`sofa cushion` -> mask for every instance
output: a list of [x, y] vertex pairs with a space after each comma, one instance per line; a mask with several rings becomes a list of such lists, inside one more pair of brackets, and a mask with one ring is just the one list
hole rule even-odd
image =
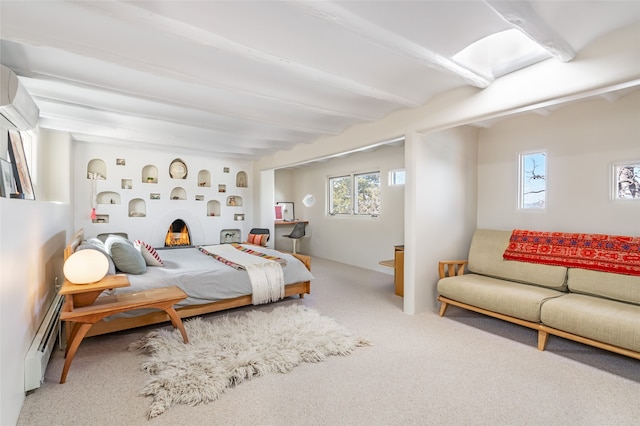
[[640, 306], [581, 294], [567, 294], [567, 295], [546, 301], [542, 306], [541, 319], [544, 325], [601, 342], [640, 352]]
[[640, 306], [640, 276], [636, 276], [619, 274], [588, 270], [576, 268], [569, 268], [568, 275], [568, 286], [571, 292], [593, 295], [635, 304]]
[[454, 300], [491, 311], [533, 322], [540, 323], [540, 307], [545, 300], [566, 294], [552, 289], [551, 289], [503, 280], [475, 274], [464, 274], [466, 275], [443, 278], [437, 284], [438, 293], [443, 296]]
[[561, 291], [567, 290], [566, 283], [567, 267], [544, 265], [515, 261], [503, 260], [503, 254], [508, 245], [512, 231], [477, 229], [471, 242], [468, 260], [468, 270], [474, 273], [513, 281], [545, 287]]

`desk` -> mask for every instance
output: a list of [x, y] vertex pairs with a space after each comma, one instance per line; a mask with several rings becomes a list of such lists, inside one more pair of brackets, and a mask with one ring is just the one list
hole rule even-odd
[[135, 309], [146, 308], [154, 308], [164, 310], [168, 315], [173, 325], [180, 330], [185, 344], [189, 341], [181, 320], [173, 307], [175, 303], [188, 297], [182, 290], [175, 286], [122, 294], [106, 296], [98, 299], [99, 295], [106, 289], [126, 287], [130, 285], [127, 277], [123, 274], [117, 275], [110, 275], [97, 282], [83, 285], [74, 284], [66, 280], [61, 288], [59, 293], [66, 296], [65, 304], [60, 317], [62, 321], [69, 321], [72, 330], [68, 334], [65, 364], [62, 371], [60, 383], [64, 383], [69, 369], [76, 352], [81, 342], [93, 324], [108, 316]]
[[403, 297], [404, 293], [404, 245], [395, 245], [394, 248], [394, 259], [390, 260], [385, 260], [378, 262], [382, 266], [390, 267], [394, 268], [394, 278], [395, 294], [399, 296]]
[[308, 221], [297, 221], [299, 220], [292, 221], [288, 221], [276, 220], [275, 222], [274, 220], [274, 225], [277, 226], [296, 225], [294, 224], [301, 223], [308, 224]]

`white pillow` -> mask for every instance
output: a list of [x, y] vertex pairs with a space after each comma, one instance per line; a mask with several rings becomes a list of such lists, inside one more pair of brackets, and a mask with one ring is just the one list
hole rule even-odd
[[134, 245], [140, 252], [145, 260], [147, 266], [164, 266], [163, 262], [157, 252], [153, 247], [146, 243], [140, 240], [135, 240]]

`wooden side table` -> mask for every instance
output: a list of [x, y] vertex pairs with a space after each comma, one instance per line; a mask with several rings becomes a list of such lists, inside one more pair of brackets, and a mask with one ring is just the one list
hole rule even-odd
[[174, 327], [180, 330], [184, 342], [188, 343], [187, 333], [180, 318], [173, 307], [174, 304], [188, 297], [182, 290], [175, 286], [122, 294], [106, 296], [98, 299], [98, 297], [103, 291], [108, 289], [126, 287], [130, 284], [125, 274], [107, 276], [98, 282], [82, 285], [73, 284], [66, 280], [61, 288], [59, 293], [66, 296], [65, 305], [61, 314], [61, 320], [70, 322], [71, 328], [67, 341], [66, 358], [59, 383], [64, 383], [72, 361], [81, 342], [93, 324], [111, 315], [131, 310], [145, 308], [154, 308], [164, 310], [168, 315]]
[[394, 259], [390, 260], [385, 260], [378, 262], [382, 266], [390, 267], [394, 268], [394, 280], [395, 294], [399, 296], [403, 297], [404, 293], [404, 245], [395, 245], [394, 248]]

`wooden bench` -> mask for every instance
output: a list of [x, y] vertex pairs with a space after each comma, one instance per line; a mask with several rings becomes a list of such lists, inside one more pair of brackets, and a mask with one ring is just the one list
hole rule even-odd
[[61, 315], [61, 320], [70, 322], [71, 330], [67, 339], [66, 359], [61, 376], [60, 383], [64, 383], [72, 361], [81, 342], [93, 324], [108, 316], [127, 311], [146, 308], [153, 308], [163, 310], [169, 317], [174, 327], [180, 330], [184, 342], [188, 343], [187, 333], [180, 318], [172, 306], [187, 297], [183, 291], [175, 286], [122, 294], [98, 297], [103, 290], [128, 286], [129, 282], [125, 275], [108, 276], [98, 282], [85, 285], [78, 285], [65, 281], [59, 293], [67, 296], [64, 309]]

